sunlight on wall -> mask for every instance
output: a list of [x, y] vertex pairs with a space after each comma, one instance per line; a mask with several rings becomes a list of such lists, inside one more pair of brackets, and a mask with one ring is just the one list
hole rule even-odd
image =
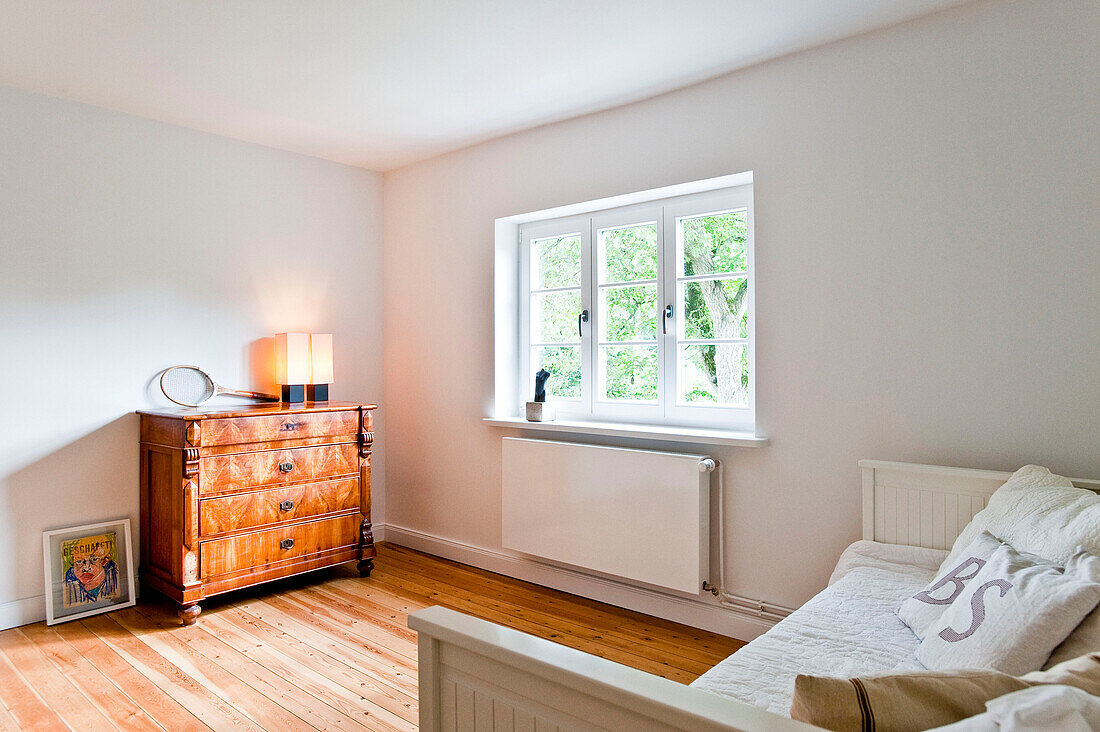
[[[165, 366], [197, 364], [227, 387], [271, 390], [271, 334], [290, 328], [336, 333], [353, 355], [334, 390], [335, 397], [380, 401], [380, 328], [372, 319], [380, 304], [380, 175], [54, 99], [0, 89], [5, 124], [1, 129], [0, 218], [5, 224], [0, 260], [0, 342], [19, 344], [0, 360], [1, 401], [17, 421], [0, 442], [0, 553], [13, 559], [0, 567], [0, 626], [42, 599], [42, 530], [129, 515], [138, 533], [138, 419], [133, 410], [166, 404], [155, 378]], [[380, 468], [374, 480], [380, 491], [385, 479]]]

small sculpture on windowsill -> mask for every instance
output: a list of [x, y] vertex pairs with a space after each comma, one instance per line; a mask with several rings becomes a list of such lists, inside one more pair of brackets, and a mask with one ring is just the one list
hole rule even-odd
[[544, 369], [540, 369], [535, 376], [535, 392], [534, 401], [526, 401], [526, 420], [534, 422], [552, 421], [555, 416], [553, 406], [546, 402], [546, 393], [545, 386], [552, 373]]
[[550, 372], [543, 368], [535, 374], [535, 391], [534, 402], [546, 402], [546, 392], [545, 388], [546, 384], [551, 375]]

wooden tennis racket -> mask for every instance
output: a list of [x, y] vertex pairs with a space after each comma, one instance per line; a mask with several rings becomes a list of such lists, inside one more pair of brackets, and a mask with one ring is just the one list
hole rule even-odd
[[182, 406], [197, 407], [217, 396], [226, 395], [244, 397], [276, 402], [281, 401], [278, 396], [249, 391], [229, 389], [220, 385], [205, 371], [195, 366], [187, 365], [178, 365], [165, 369], [160, 378], [160, 385], [163, 393], [171, 401]]

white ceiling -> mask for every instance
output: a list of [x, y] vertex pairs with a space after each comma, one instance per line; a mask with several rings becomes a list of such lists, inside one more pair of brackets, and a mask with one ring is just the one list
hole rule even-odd
[[652, 96], [766, 59], [960, 4], [961, 0], [87, 0], [0, 0], [0, 84], [65, 98], [231, 137], [382, 171], [503, 134]]

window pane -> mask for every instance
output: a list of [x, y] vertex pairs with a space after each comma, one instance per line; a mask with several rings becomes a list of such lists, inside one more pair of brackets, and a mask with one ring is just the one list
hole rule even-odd
[[535, 240], [531, 242], [532, 250], [532, 289], [547, 289], [551, 288], [581, 286], [581, 240], [579, 234], [560, 237]]
[[613, 400], [650, 401], [655, 402], [658, 396], [657, 357], [657, 346], [600, 346], [600, 378], [602, 398]]
[[680, 403], [706, 405], [748, 406], [749, 375], [746, 346], [742, 344], [719, 344], [715, 345], [693, 345], [679, 346], [678, 379], [679, 399]]
[[548, 398], [580, 399], [581, 395], [581, 349], [578, 345], [568, 347], [537, 347], [532, 349], [532, 369], [525, 392], [534, 395], [534, 375], [543, 367], [552, 374], [546, 384]]
[[628, 341], [655, 340], [657, 325], [657, 289], [655, 285], [600, 288], [600, 307], [601, 341]]
[[531, 295], [532, 343], [540, 343], [578, 342], [581, 338], [578, 334], [577, 319], [581, 309], [580, 289], [546, 293], [536, 293]]
[[747, 269], [746, 255], [747, 247], [747, 213], [745, 209], [726, 213], [684, 218], [678, 220], [678, 243], [683, 276], [703, 275], [727, 272], [741, 272]]
[[747, 279], [738, 277], [720, 280], [703, 280], [680, 283], [680, 297], [682, 338], [690, 339], [735, 339], [748, 337], [747, 291]]
[[655, 279], [657, 275], [657, 230], [655, 222], [623, 228], [607, 229], [598, 231], [599, 265], [599, 283], [623, 282], [650, 279]]

